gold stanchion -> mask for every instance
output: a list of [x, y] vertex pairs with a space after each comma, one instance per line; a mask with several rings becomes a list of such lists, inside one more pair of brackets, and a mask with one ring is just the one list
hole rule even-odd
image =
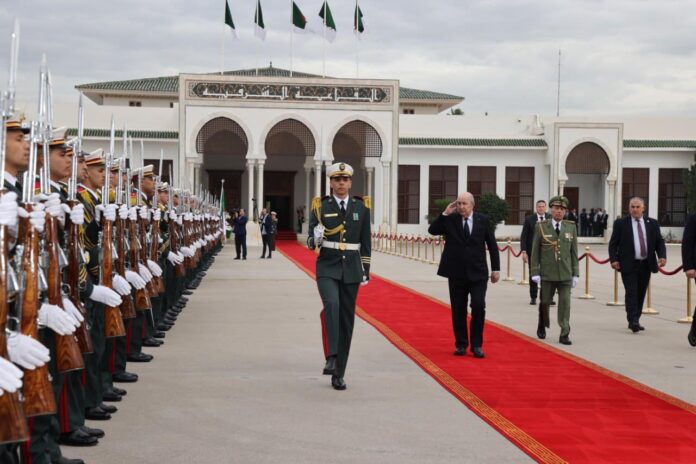
[[642, 314], [646, 314], [651, 315], [659, 314], [659, 311], [655, 310], [652, 306], [651, 289], [652, 283], [652, 279], [651, 279], [648, 285], [647, 292], [647, 296], [646, 307], [642, 309]]
[[412, 259], [414, 258], [415, 254], [415, 239], [413, 235], [411, 237], [411, 254], [409, 258]]
[[421, 259], [421, 245], [420, 236], [418, 236], [417, 241], [418, 245], [417, 250], [417, 258], [416, 258], [419, 262]]
[[432, 258], [430, 262], [431, 264], [435, 264], [436, 263], [435, 256], [435, 239], [432, 239], [431, 242], [431, 258]]
[[507, 276], [502, 280], [505, 281], [514, 281], [514, 278], [512, 278], [511, 273], [511, 261], [512, 255], [511, 251], [512, 249], [511, 244], [511, 240], [507, 240]]
[[619, 301], [618, 298], [618, 275], [619, 273], [615, 268], [614, 273], [614, 282], [613, 297], [613, 301], [610, 301], [605, 304], [608, 306], [624, 306], [624, 303]]
[[524, 259], [522, 259], [522, 265], [523, 269], [522, 278], [523, 279], [518, 282], [518, 285], [529, 285], [529, 282], [527, 278], [527, 272], [528, 264], [524, 262]]
[[594, 299], [596, 298], [589, 293], [589, 270], [590, 252], [590, 248], [588, 245], [585, 249], [586, 254], [585, 259], [586, 259], [585, 274], [585, 293], [578, 298], [582, 299]]
[[691, 287], [692, 289], [691, 279], [687, 276], [687, 294], [686, 313], [687, 313], [686, 317], [678, 320], [679, 323], [692, 323], [693, 319], [692, 314], [692, 298]]

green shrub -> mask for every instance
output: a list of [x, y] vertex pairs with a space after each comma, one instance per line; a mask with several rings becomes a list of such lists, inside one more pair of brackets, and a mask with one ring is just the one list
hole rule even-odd
[[493, 230], [495, 230], [498, 224], [505, 220], [508, 216], [510, 209], [510, 205], [503, 199], [493, 193], [486, 193], [481, 196], [475, 208], [480, 213], [485, 214], [488, 218]]

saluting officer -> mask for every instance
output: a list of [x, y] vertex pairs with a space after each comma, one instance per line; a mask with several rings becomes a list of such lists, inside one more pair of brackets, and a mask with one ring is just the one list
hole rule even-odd
[[532, 246], [531, 265], [531, 279], [538, 284], [541, 282], [541, 303], [539, 307], [539, 320], [537, 332], [537, 336], [542, 339], [546, 336], [545, 328], [550, 327], [549, 318], [549, 308], [553, 295], [557, 291], [559, 295], [558, 308], [558, 322], [561, 328], [559, 343], [566, 345], [573, 344], [569, 338], [570, 326], [570, 300], [571, 288], [576, 287], [579, 277], [579, 267], [577, 247], [577, 229], [574, 221], [562, 220], [569, 206], [569, 200], [564, 196], [554, 196], [549, 203], [551, 210], [551, 219], [538, 222]]
[[317, 286], [324, 305], [325, 317], [325, 329], [328, 340], [328, 355], [323, 374], [332, 374], [332, 387], [337, 390], [346, 390], [346, 385], [343, 379], [345, 373], [351, 342], [354, 322], [356, 301], [359, 285], [368, 283], [371, 251], [370, 224], [370, 199], [349, 194], [352, 182], [353, 167], [345, 163], [335, 163], [327, 169], [333, 194], [321, 198], [317, 197], [313, 200], [309, 226], [308, 248], [313, 249], [320, 246], [320, 252], [316, 264]]

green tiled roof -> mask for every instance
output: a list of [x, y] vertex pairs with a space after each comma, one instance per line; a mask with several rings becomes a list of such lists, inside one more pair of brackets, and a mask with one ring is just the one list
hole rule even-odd
[[463, 147], [532, 147], [547, 148], [546, 140], [540, 138], [448, 138], [426, 137], [401, 137], [399, 140], [399, 145], [406, 146], [440, 146]]
[[[152, 139], [177, 140], [179, 136], [178, 131], [162, 131], [140, 130], [129, 130], [127, 134], [135, 139]], [[110, 129], [84, 129], [84, 137], [97, 138], [110, 138]], [[75, 137], [77, 134], [77, 128], [68, 128], [66, 135], [68, 137]], [[118, 139], [122, 138], [123, 130], [116, 130], [115, 135]]]
[[[161, 77], [92, 83], [77, 85], [76, 88], [83, 91], [88, 90], [118, 91], [144, 93], [161, 93], [178, 94], [179, 76]], [[438, 92], [400, 87], [400, 99], [419, 100], [463, 100], [463, 97]], [[290, 77], [290, 70], [272, 67], [258, 68], [258, 75], [264, 77]], [[256, 69], [241, 69], [243, 70], [228, 71], [223, 74], [230, 76], [256, 76]], [[304, 78], [317, 78], [322, 76], [314, 74], [293, 71], [293, 77]]]
[[685, 148], [696, 149], [696, 140], [659, 140], [637, 139], [624, 139], [623, 144], [623, 148]]

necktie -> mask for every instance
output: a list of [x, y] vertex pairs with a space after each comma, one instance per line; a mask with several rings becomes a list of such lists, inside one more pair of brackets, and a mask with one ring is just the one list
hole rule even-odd
[[345, 202], [346, 201], [342, 200], [340, 202], [340, 210], [343, 216], [344, 214], [344, 217], [346, 213]]
[[555, 228], [557, 236], [561, 235], [560, 234], [560, 224], [558, 223], [556, 223]]
[[464, 235], [465, 239], [468, 239], [470, 236], [470, 230], [468, 222], [468, 218], [464, 218]]
[[639, 219], [636, 219], [637, 224], [638, 236], [640, 244], [640, 255], [643, 260], [647, 257], [647, 253], [643, 229], [641, 223]]
[[538, 222], [540, 222], [544, 220], [545, 219], [541, 216], [538, 217]]

